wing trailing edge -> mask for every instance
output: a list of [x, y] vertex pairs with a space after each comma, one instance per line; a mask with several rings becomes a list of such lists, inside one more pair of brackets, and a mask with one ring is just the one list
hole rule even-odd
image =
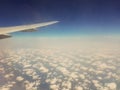
[[1, 34], [0, 37], [0, 39], [3, 39], [13, 37], [11, 35], [5, 34]]

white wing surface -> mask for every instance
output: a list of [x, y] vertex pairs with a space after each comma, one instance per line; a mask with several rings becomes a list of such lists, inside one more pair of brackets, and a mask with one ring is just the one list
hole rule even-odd
[[60, 22], [58, 21], [52, 21], [50, 22], [40, 23], [28, 25], [15, 26], [9, 27], [1, 27], [0, 30], [0, 39], [2, 39], [7, 38], [12, 36], [8, 35], [10, 33], [21, 31], [27, 32], [28, 31], [33, 32], [31, 31], [36, 31], [36, 29], [42, 27], [54, 24]]

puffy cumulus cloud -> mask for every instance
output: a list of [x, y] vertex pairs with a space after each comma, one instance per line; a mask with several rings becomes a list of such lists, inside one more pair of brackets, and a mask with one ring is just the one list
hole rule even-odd
[[83, 67], [85, 66], [81, 67], [82, 70], [87, 71], [88, 69], [88, 67]]
[[79, 86], [77, 86], [76, 85], [75, 90], [83, 90], [83, 87]]
[[35, 82], [27, 82], [25, 86], [26, 90], [37, 90], [37, 88], [35, 84]]
[[38, 80], [39, 79], [40, 81], [41, 77], [40, 79], [39, 75], [32, 75], [32, 77], [34, 80]]
[[62, 85], [61, 86], [65, 88], [70, 90], [72, 86], [72, 85], [70, 81], [66, 81], [62, 82]]
[[55, 68], [56, 67], [59, 65], [52, 63], [50, 63], [48, 64]]
[[115, 68], [108, 65], [105, 63], [100, 63], [97, 67], [100, 69], [105, 70], [103, 69], [112, 68], [114, 69]]
[[114, 83], [106, 83], [106, 86], [111, 90], [116, 90], [117, 86], [116, 83], [112, 82]]
[[57, 82], [57, 78], [54, 78], [50, 80], [50, 84], [55, 84]]
[[9, 79], [15, 75], [11, 73], [10, 74], [6, 74], [4, 77], [7, 79]]
[[50, 70], [46, 68], [47, 67], [41, 66], [40, 69], [41, 72], [46, 73]]
[[76, 79], [78, 78], [77, 72], [72, 72], [70, 75], [71, 78]]
[[13, 84], [13, 85], [17, 83], [13, 81], [10, 83]]
[[10, 87], [9, 88], [13, 87], [13, 84], [11, 84], [6, 87]]
[[100, 82], [97, 80], [92, 80], [92, 82], [95, 84]]
[[103, 87], [98, 90], [111, 90], [107, 87]]
[[[27, 90], [37, 90], [39, 86], [43, 85], [43, 83], [46, 83], [51, 86], [50, 87], [51, 90], [72, 90], [70, 89], [79, 90], [83, 90], [83, 89], [87, 90], [93, 86], [99, 90], [113, 90], [117, 89], [117, 87], [118, 83], [108, 83], [108, 81], [110, 81], [114, 80], [118, 81], [120, 80], [119, 67], [119, 54], [117, 55], [117, 53], [113, 55], [115, 55], [117, 56], [113, 57], [102, 56], [107, 53], [105, 53], [102, 55], [96, 54], [96, 51], [94, 52], [88, 50], [86, 50], [90, 52], [85, 53], [83, 53], [87, 51], [80, 51], [76, 52], [70, 51], [71, 52], [66, 51], [66, 53], [64, 50], [60, 51], [59, 49], [24, 49], [20, 50], [17, 50], [17, 52], [11, 53], [10, 53], [12, 57], [8, 58], [4, 60], [0, 60], [0, 63], [4, 63], [10, 67], [12, 67], [10, 66], [12, 63], [12, 66], [18, 73], [22, 74], [21, 76], [17, 76], [14, 71], [14, 70], [11, 72], [8, 71], [12, 69], [10, 68], [9, 70], [5, 68], [0, 67], [0, 71], [3, 71], [5, 76], [4, 75], [5, 80], [8, 80], [8, 82], [16, 77], [16, 83], [14, 81], [9, 84], [5, 85], [8, 86], [3, 88], [11, 88], [12, 86], [14, 87], [17, 83], [17, 82], [21, 82]], [[9, 73], [14, 73], [14, 75], [12, 79], [8, 79], [12, 77], [12, 74]], [[24, 78], [24, 75], [28, 77], [30, 77], [30, 79]], [[93, 83], [91, 86], [91, 82]], [[18, 67], [15, 66], [18, 65]], [[0, 90], [2, 90], [1, 87]], [[112, 55], [114, 54], [109, 54]], [[115, 58], [117, 57], [118, 59]], [[20, 65], [20, 69], [19, 67]]]
[[85, 79], [85, 75], [84, 74], [80, 74], [79, 76], [81, 79]]
[[96, 77], [100, 80], [102, 80], [102, 77]]
[[66, 75], [69, 76], [70, 73], [66, 68], [62, 67], [58, 66], [60, 67], [57, 67], [58, 70], [64, 74], [62, 75]]
[[36, 80], [35, 82], [35, 86], [38, 86], [42, 83], [41, 82], [40, 80]]
[[2, 87], [2, 89], [0, 86], [0, 90], [10, 90], [10, 88], [6, 87]]
[[98, 74], [103, 74], [105, 72], [101, 70], [96, 70], [95, 73]]
[[45, 82], [50, 83], [51, 80], [50, 79], [46, 79]]
[[0, 72], [4, 72], [5, 71], [4, 68], [0, 67]]
[[32, 69], [26, 69], [22, 70], [29, 76], [32, 76], [34, 72], [34, 70]]
[[29, 82], [30, 81], [26, 80], [25, 79], [24, 84], [28, 84]]
[[53, 90], [59, 90], [59, 86], [55, 84], [54, 85], [50, 85], [50, 89]]
[[23, 68], [28, 68], [32, 66], [33, 65], [27, 64], [23, 66], [25, 67]]
[[102, 87], [98, 80], [92, 80], [93, 83], [96, 88], [98, 89]]
[[11, 82], [9, 82], [5, 84], [1, 87], [0, 86], [0, 90], [11, 90], [11, 88], [12, 88], [14, 84]]
[[4, 76], [4, 77], [8, 79], [9, 77], [10, 79], [10, 75], [8, 74]]
[[20, 82], [24, 80], [24, 78], [20, 76], [19, 76], [15, 79]]

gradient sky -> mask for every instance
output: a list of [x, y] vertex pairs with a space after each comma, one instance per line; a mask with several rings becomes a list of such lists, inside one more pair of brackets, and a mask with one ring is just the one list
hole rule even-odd
[[52, 21], [56, 20], [60, 21], [60, 23], [46, 27], [39, 29], [42, 30], [37, 32], [31, 33], [14, 33], [14, 36], [61, 36], [72, 36], [99, 35], [118, 35], [119, 37], [120, 31], [120, 1], [118, 0], [0, 0], [0, 26], [10, 26], [19, 25], [36, 23], [41, 22]]

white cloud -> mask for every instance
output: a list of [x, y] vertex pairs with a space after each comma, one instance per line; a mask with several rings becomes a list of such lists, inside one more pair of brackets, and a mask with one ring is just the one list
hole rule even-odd
[[19, 82], [24, 80], [24, 78], [20, 76], [19, 75], [16, 79], [18, 82], [19, 80]]
[[106, 86], [111, 90], [116, 90], [117, 86], [116, 83], [112, 82], [114, 83], [106, 83]]
[[46, 67], [42, 66], [41, 65], [40, 70], [41, 72], [46, 73], [49, 71]]
[[59, 90], [59, 86], [54, 84], [55, 85], [50, 85], [50, 89], [53, 90]]
[[82, 90], [84, 89], [80, 86], [76, 86], [75, 89], [76, 90]]

